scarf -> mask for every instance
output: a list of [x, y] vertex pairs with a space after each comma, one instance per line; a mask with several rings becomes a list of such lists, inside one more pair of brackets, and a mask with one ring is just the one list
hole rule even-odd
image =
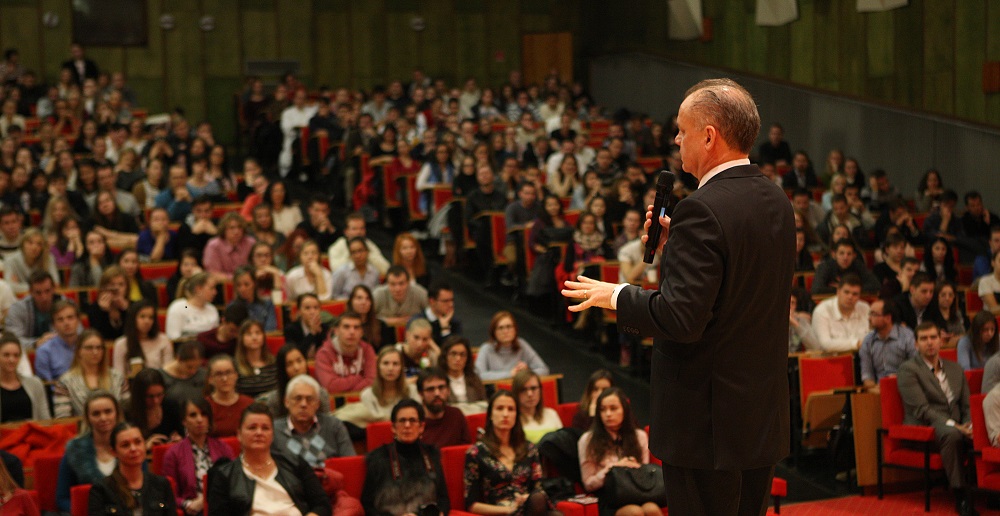
[[345, 355], [341, 348], [339, 339], [335, 337], [332, 341], [332, 345], [337, 353], [337, 360], [333, 365], [334, 372], [339, 376], [344, 377], [354, 375], [361, 375], [363, 370], [363, 355], [361, 347], [359, 346], [353, 357], [346, 357], [351, 363], [345, 363]]
[[584, 234], [579, 230], [575, 230], [573, 237], [575, 242], [585, 251], [594, 251], [600, 248], [604, 241], [604, 236], [601, 232], [597, 231], [589, 235]]

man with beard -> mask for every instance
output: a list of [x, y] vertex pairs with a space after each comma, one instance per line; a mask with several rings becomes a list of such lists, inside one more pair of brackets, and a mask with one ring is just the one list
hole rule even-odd
[[447, 375], [444, 371], [437, 367], [433, 367], [422, 370], [417, 379], [417, 388], [422, 398], [422, 402], [426, 411], [425, 429], [421, 440], [425, 443], [434, 445], [440, 448], [447, 446], [459, 445], [472, 443], [465, 417], [459, 409], [449, 406], [447, 401], [450, 394]]

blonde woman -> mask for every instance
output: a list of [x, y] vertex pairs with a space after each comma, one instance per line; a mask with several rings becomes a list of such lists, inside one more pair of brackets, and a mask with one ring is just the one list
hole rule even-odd
[[371, 422], [388, 421], [393, 408], [400, 400], [408, 398], [418, 399], [414, 384], [407, 383], [403, 368], [403, 359], [402, 352], [393, 347], [385, 347], [379, 353], [376, 360], [377, 368], [377, 373], [372, 385], [362, 390], [360, 395], [361, 401], [357, 404], [346, 405], [336, 412], [336, 416], [343, 421], [348, 421], [362, 428]]
[[84, 415], [84, 405], [91, 393], [100, 390], [109, 392], [118, 400], [123, 400], [127, 395], [127, 385], [121, 372], [110, 367], [108, 361], [108, 354], [101, 335], [95, 330], [85, 330], [78, 339], [71, 366], [59, 379], [54, 387], [53, 394], [54, 416], [58, 418]]
[[7, 256], [4, 261], [4, 278], [11, 286], [15, 293], [28, 292], [28, 278], [36, 271], [47, 272], [52, 278], [56, 286], [60, 286], [61, 278], [52, 255], [47, 241], [42, 232], [38, 228], [32, 227], [27, 229], [24, 233], [19, 250]]

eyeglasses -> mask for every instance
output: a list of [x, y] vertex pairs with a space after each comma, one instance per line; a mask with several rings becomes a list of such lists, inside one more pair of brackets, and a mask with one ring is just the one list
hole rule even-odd
[[210, 374], [214, 378], [225, 378], [237, 375], [236, 371], [231, 370], [227, 371], [217, 371]]
[[290, 397], [290, 399], [293, 403], [298, 404], [304, 401], [307, 403], [312, 403], [318, 400], [315, 396], [305, 395], [295, 395]]
[[448, 389], [448, 385], [442, 385], [438, 386], [427, 386], [423, 388], [423, 392], [429, 392], [444, 391]]
[[411, 425], [416, 425], [420, 423], [420, 420], [417, 418], [398, 418], [394, 423], [403, 426]]

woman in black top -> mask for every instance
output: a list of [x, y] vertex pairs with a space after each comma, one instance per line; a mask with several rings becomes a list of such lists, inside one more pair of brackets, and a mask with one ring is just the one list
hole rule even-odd
[[177, 406], [172, 403], [163, 403], [165, 396], [165, 383], [162, 376], [157, 370], [146, 368], [136, 374], [131, 383], [131, 399], [125, 412], [126, 420], [140, 429], [145, 440], [147, 450], [151, 450], [153, 446], [180, 440], [182, 429], [180, 413]]
[[0, 333], [0, 423], [28, 420], [43, 420], [51, 417], [44, 386], [36, 376], [23, 376], [18, 373], [17, 369], [22, 360], [22, 350], [20, 342], [16, 335], [9, 332]]
[[117, 266], [109, 266], [104, 272], [100, 280], [97, 302], [88, 306], [87, 311], [91, 328], [97, 330], [105, 340], [114, 340], [124, 335], [125, 316], [130, 304], [127, 298], [127, 280], [121, 269]]
[[145, 516], [167, 515], [174, 516], [177, 512], [175, 498], [169, 481], [164, 477], [143, 471], [146, 453], [142, 432], [138, 427], [128, 423], [118, 423], [112, 431], [110, 439], [113, 453], [118, 462], [112, 474], [92, 486], [89, 497], [87, 515], [112, 514], [137, 514]]

